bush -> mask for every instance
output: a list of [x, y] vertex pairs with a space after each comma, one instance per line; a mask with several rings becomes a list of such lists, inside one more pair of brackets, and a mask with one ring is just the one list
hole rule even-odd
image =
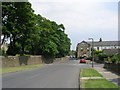
[[112, 62], [111, 58], [115, 55], [109, 54], [102, 53], [104, 52], [102, 51], [96, 50], [95, 52], [94, 50], [95, 58], [98, 58], [98, 60], [103, 61], [104, 61], [105, 57], [108, 61], [108, 62]]
[[111, 59], [112, 63], [117, 63], [115, 64], [120, 63], [120, 54], [116, 54], [118, 55], [114, 55]]
[[96, 50], [94, 51], [95, 59], [95, 60], [104, 61], [104, 58], [107, 58], [107, 54], [106, 54], [102, 52], [104, 51]]
[[105, 60], [103, 59], [108, 57], [108, 55], [104, 53], [103, 53], [99, 53], [98, 56], [99, 60]]
[[87, 60], [92, 60], [92, 57], [88, 57], [88, 58], [85, 59]]
[[2, 56], [7, 56], [4, 46], [1, 50], [2, 52]]
[[100, 53], [103, 53], [103, 51], [99, 50], [95, 50], [94, 53], [96, 55]]
[[110, 62], [111, 64], [112, 60], [109, 56], [107, 59], [109, 64]]

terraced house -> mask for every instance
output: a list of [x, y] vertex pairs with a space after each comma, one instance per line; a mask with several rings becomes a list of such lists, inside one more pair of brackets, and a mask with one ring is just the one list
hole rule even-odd
[[[120, 49], [120, 41], [105, 41], [99, 40], [101, 41], [97, 41], [93, 42], [94, 48], [96, 50], [101, 50], [105, 53], [110, 54], [117, 54], [119, 49]], [[83, 56], [87, 57], [91, 56], [92, 44], [92, 42], [89, 42], [83, 41], [79, 43], [78, 43], [76, 48], [77, 54], [77, 58], [81, 57], [85, 57]]]

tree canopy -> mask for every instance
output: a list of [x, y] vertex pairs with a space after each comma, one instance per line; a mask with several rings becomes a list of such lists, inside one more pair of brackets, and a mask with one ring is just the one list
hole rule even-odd
[[42, 55], [46, 57], [62, 57], [68, 55], [68, 54], [70, 50], [70, 44], [71, 46], [70, 40], [65, 32], [65, 28], [63, 24], [58, 24], [54, 21], [52, 21], [43, 17], [39, 14], [38, 15], [34, 14], [34, 10], [31, 8], [31, 4], [28, 2], [2, 2], [2, 33], [3, 37], [2, 44], [5, 40], [6, 39], [10, 39], [10, 43], [7, 52], [8, 55], [14, 55], [18, 54], [22, 55], [26, 54], [35, 55]]

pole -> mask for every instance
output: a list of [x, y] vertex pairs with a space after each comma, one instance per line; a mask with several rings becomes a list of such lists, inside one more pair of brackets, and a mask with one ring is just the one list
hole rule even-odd
[[94, 67], [94, 63], [93, 65], [94, 59], [94, 39], [93, 38], [89, 38], [89, 40], [92, 39], [92, 68]]
[[94, 66], [94, 39], [92, 37], [92, 69]]

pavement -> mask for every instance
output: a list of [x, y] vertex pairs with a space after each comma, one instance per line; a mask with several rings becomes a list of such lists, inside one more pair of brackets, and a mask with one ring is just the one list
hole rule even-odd
[[103, 78], [107, 79], [107, 80], [112, 82], [118, 86], [120, 87], [120, 75], [114, 73], [102, 67], [105, 65], [103, 64], [99, 65], [95, 65], [94, 68], [94, 69], [100, 73], [102, 76], [103, 74]]

